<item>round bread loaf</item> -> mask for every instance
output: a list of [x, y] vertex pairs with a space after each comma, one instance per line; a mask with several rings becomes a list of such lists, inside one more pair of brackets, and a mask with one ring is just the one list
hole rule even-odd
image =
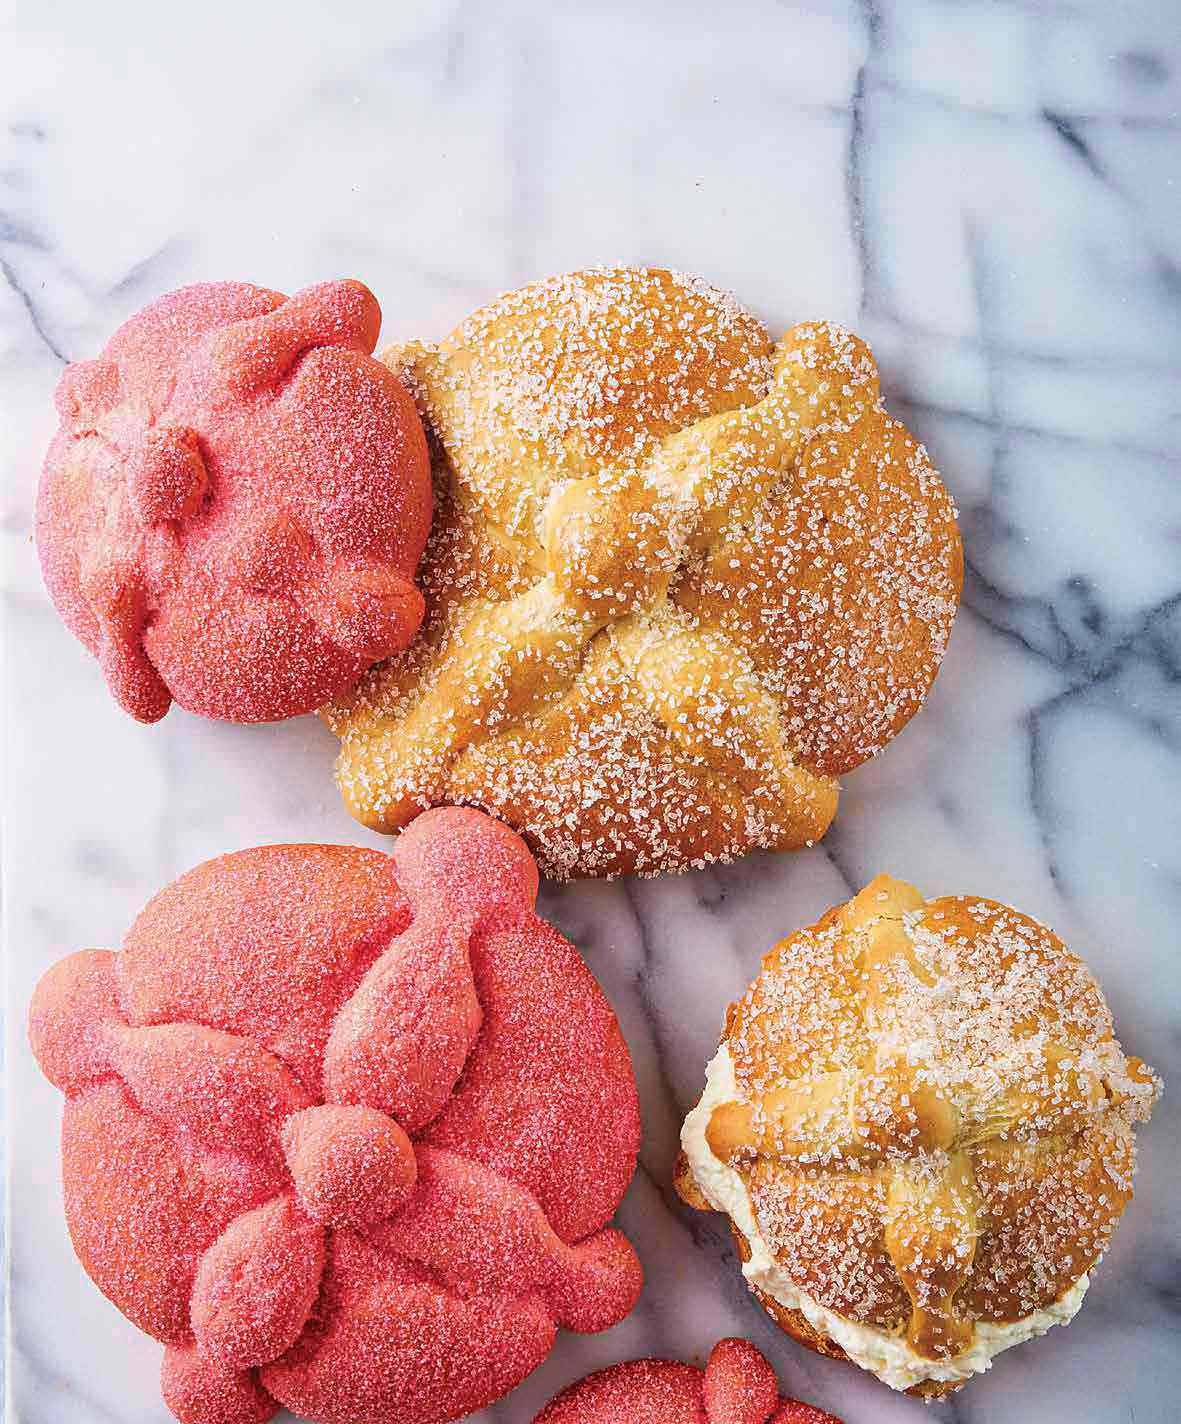
[[412, 402], [390, 370], [371, 357], [382, 319], [376, 299], [360, 282], [335, 280], [288, 297], [245, 283], [199, 283], [159, 298], [120, 327], [99, 358], [67, 366], [55, 396], [62, 424], [46, 458], [37, 504], [37, 543], [46, 584], [62, 619], [98, 659], [112, 693], [126, 712], [147, 723], [162, 717], [174, 699], [192, 713], [239, 722], [273, 721], [311, 710], [350, 686], [365, 668], [405, 647], [420, 626], [424, 603], [413, 579], [431, 518], [427, 445]]
[[639, 1117], [630, 1059], [613, 1012], [575, 949], [534, 914], [537, 869], [519, 837], [477, 811], [445, 808], [426, 814], [394, 844], [392, 856], [345, 846], [287, 845], [245, 850], [201, 865], [156, 895], [134, 923], [121, 953], [87, 950], [60, 961], [41, 979], [30, 1010], [31, 1045], [46, 1075], [67, 1095], [61, 1144], [65, 1206], [73, 1245], [90, 1278], [135, 1325], [164, 1343], [163, 1396], [181, 1424], [256, 1424], [284, 1406], [315, 1424], [442, 1424], [498, 1400], [547, 1356], [558, 1330], [601, 1331], [626, 1316], [640, 1291], [641, 1268], [627, 1240], [607, 1224], [630, 1180], [638, 1148]]
[[350, 810], [369, 827], [392, 832], [427, 805], [458, 799], [492, 811], [526, 834], [546, 872], [559, 877], [676, 870], [761, 848], [796, 848], [822, 837], [836, 809], [839, 776], [878, 752], [917, 710], [937, 673], [959, 597], [962, 561], [953, 505], [921, 446], [883, 408], [871, 353], [854, 335], [830, 323], [800, 324], [774, 344], [762, 324], [730, 297], [696, 278], [657, 269], [617, 269], [562, 275], [498, 298], [437, 345], [410, 345], [385, 357], [414, 392], [434, 447], [436, 518], [422, 573], [428, 608], [422, 634], [408, 650], [377, 668], [326, 714], [343, 741], [337, 776]]
[[788, 1333], [821, 1353], [852, 1359], [894, 1387], [933, 1396], [958, 1388], [1002, 1351], [1070, 1319], [1132, 1193], [1135, 1121], [1147, 1118], [1160, 1086], [1154, 1074], [1116, 1042], [1110, 1012], [1091, 974], [1053, 933], [1019, 912], [989, 900], [955, 896], [928, 901], [907, 884], [882, 875], [846, 904], [774, 947], [747, 993], [730, 1010], [702, 1099], [685, 1120], [676, 1188], [689, 1205], [729, 1215], [750, 1288]]

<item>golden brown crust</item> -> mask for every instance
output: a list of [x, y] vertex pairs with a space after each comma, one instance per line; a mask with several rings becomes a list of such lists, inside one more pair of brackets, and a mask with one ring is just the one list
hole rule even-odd
[[673, 1181], [674, 1190], [685, 1204], [698, 1211], [708, 1212], [714, 1209], [701, 1191], [692, 1172], [686, 1153], [680, 1150], [674, 1166]]
[[876, 753], [917, 710], [936, 673], [958, 599], [963, 566], [952, 504], [921, 447], [882, 409], [873, 359], [861, 341], [832, 324], [799, 325], [773, 347], [762, 325], [727, 296], [697, 279], [652, 268], [574, 273], [510, 293], [478, 312], [437, 347], [409, 346], [388, 358], [414, 391], [434, 447], [440, 514], [423, 566], [428, 616], [418, 643], [371, 674], [326, 716], [343, 740], [338, 775], [349, 809], [372, 828], [394, 831], [424, 805], [461, 799], [487, 808], [525, 833], [551, 875], [655, 873], [765, 848], [796, 848], [822, 836], [836, 811], [837, 776]]
[[[1147, 1117], [1160, 1084], [1149, 1068], [1122, 1053], [1101, 991], [1084, 966], [1050, 931], [1003, 904], [957, 896], [926, 902], [912, 886], [880, 876], [855, 898], [773, 948], [747, 993], [727, 1011], [724, 1039], [735, 1071], [736, 1099], [715, 1105], [705, 1131], [709, 1150], [743, 1179], [763, 1243], [801, 1290], [846, 1319], [902, 1336], [916, 1354], [935, 1360], [952, 1358], [972, 1345], [976, 1323], [1011, 1324], [1059, 1302], [1100, 1257], [1132, 1193], [1135, 1122]], [[797, 1338], [816, 1347], [808, 1322], [759, 1294], [769, 1311]], [[710, 1209], [686, 1159], [677, 1168], [676, 1189], [690, 1205]], [[926, 1382], [914, 1391], [933, 1395], [952, 1387]]]

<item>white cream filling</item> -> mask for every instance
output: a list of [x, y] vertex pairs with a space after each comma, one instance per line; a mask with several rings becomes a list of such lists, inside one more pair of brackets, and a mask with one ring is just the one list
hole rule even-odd
[[683, 1124], [681, 1142], [700, 1190], [714, 1208], [729, 1215], [749, 1244], [751, 1258], [741, 1267], [746, 1280], [785, 1307], [800, 1311], [815, 1329], [837, 1343], [851, 1359], [893, 1388], [901, 1391], [924, 1381], [961, 1381], [988, 1369], [996, 1356], [1008, 1348], [1046, 1333], [1053, 1325], [1068, 1323], [1079, 1309], [1088, 1285], [1088, 1275], [1082, 1276], [1058, 1301], [1010, 1324], [976, 1323], [972, 1347], [955, 1357], [938, 1361], [919, 1355], [904, 1339], [877, 1327], [856, 1322], [833, 1312], [792, 1282], [772, 1254], [756, 1220], [747, 1188], [738, 1173], [712, 1154], [704, 1134], [716, 1106], [739, 1099], [729, 1048], [724, 1041], [708, 1066], [705, 1091]]

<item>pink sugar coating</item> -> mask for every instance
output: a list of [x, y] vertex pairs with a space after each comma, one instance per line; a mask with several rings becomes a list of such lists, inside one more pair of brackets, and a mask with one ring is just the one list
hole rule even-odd
[[283, 1122], [282, 1142], [300, 1208], [308, 1217], [324, 1225], [359, 1227], [381, 1221], [401, 1208], [413, 1190], [417, 1179], [417, 1166], [413, 1145], [401, 1126], [383, 1113], [361, 1106], [325, 1104], [294, 1113]]
[[202, 1355], [228, 1369], [241, 1370], [286, 1352], [298, 1339], [317, 1299], [325, 1258], [325, 1231], [298, 1208], [292, 1195], [284, 1194], [237, 1218], [203, 1254], [193, 1283], [190, 1316], [193, 1332]]
[[397, 840], [393, 857], [346, 847], [278, 846], [239, 852], [199, 866], [155, 897], [134, 923], [120, 955], [94, 950], [69, 957], [44, 975], [30, 1009], [30, 1041], [46, 1074], [66, 1092], [62, 1169], [71, 1236], [87, 1273], [132, 1321], [170, 1346], [161, 1377], [166, 1399], [184, 1424], [251, 1424], [268, 1398], [324, 1424], [421, 1424], [457, 1418], [502, 1395], [547, 1355], [557, 1328], [604, 1330], [632, 1309], [643, 1277], [627, 1239], [606, 1226], [634, 1169], [640, 1126], [630, 1061], [616, 1019], [575, 949], [535, 917], [536, 870], [520, 838], [474, 809], [427, 811]]
[[262, 1424], [278, 1413], [278, 1405], [262, 1387], [253, 1370], [238, 1370], [213, 1364], [198, 1352], [195, 1346], [181, 1347], [172, 1346], [165, 1351], [161, 1367], [161, 1392], [166, 1404], [181, 1424]]
[[243, 283], [198, 284], [158, 299], [119, 328], [97, 360], [74, 363], [63, 373], [56, 399], [62, 423], [46, 457], [38, 498], [37, 539], [46, 585], [67, 626], [96, 654], [116, 700], [139, 720], [156, 721], [174, 700], [201, 715], [245, 722], [275, 720], [313, 709], [350, 686], [366, 668], [406, 646], [422, 621], [423, 600], [412, 580], [431, 520], [430, 476], [425, 438], [411, 398], [390, 371], [371, 356], [382, 318], [375, 297], [358, 281], [336, 281], [309, 288], [291, 298]]
[[418, 1187], [405, 1209], [376, 1229], [369, 1238], [386, 1250], [427, 1267], [435, 1279], [463, 1287], [499, 1290], [510, 1281], [515, 1291], [544, 1297], [557, 1324], [586, 1333], [604, 1329], [625, 1315], [639, 1292], [641, 1276], [632, 1248], [621, 1234], [608, 1229], [570, 1247], [554, 1231], [532, 1194], [508, 1182], [500, 1174], [452, 1153], [420, 1144], [417, 1155]]
[[593, 1374], [561, 1391], [537, 1416], [533, 1424], [841, 1424], [834, 1416], [798, 1401], [780, 1398], [773, 1369], [755, 1347], [744, 1340], [726, 1339], [715, 1345], [704, 1371], [678, 1362], [646, 1359], [619, 1364]]
[[756, 1347], [744, 1340], [731, 1338], [719, 1341], [711, 1353], [702, 1385], [702, 1396], [707, 1418], [729, 1424], [764, 1424], [780, 1402], [775, 1372]]
[[188, 1020], [256, 1039], [283, 1061], [316, 1098], [320, 1096], [323, 1054], [334, 1016], [375, 960], [410, 923], [410, 907], [396, 880], [394, 860], [380, 852], [344, 846], [296, 845], [247, 849], [200, 864], [158, 892], [134, 921], [117, 961], [118, 999], [132, 1025]]
[[324, 1093], [333, 1102], [365, 1105], [388, 1114], [412, 1133], [424, 1128], [437, 1116], [457, 1082], [480, 1030], [482, 1014], [471, 975], [468, 953], [469, 927], [445, 919], [434, 923], [418, 918], [399, 939], [396, 953], [387, 953], [370, 969], [358, 989], [335, 1017], [324, 1060]]
[[555, 1324], [539, 1296], [527, 1294], [453, 1295], [439, 1288], [428, 1270], [380, 1252], [354, 1232], [333, 1233], [330, 1263], [323, 1282], [319, 1318], [294, 1351], [258, 1371], [265, 1388], [296, 1415], [323, 1424], [430, 1424], [464, 1415], [499, 1399], [547, 1357], [555, 1337]]
[[[471, 957], [483, 1018], [482, 1029], [454, 1093], [422, 1135], [423, 1142], [468, 1156], [518, 1183], [536, 1198], [558, 1236], [567, 1241], [581, 1240], [608, 1218], [630, 1182], [633, 1166], [629, 1153], [612, 1149], [611, 1133], [638, 1147], [640, 1128], [626, 1044], [611, 1007], [600, 994], [589, 1000], [582, 988], [583, 967], [577, 951], [550, 926], [534, 918], [511, 932], [494, 933], [474, 942]], [[553, 1143], [599, 1144], [604, 1150], [591, 1152], [594, 1168], [571, 1180], [564, 1152], [554, 1153]]]
[[76, 1254], [105, 1295], [140, 1329], [166, 1343], [184, 1343], [190, 1338], [190, 1291], [202, 1254], [236, 1218], [285, 1190], [285, 1178], [260, 1160], [215, 1150], [208, 1152], [182, 1135], [163, 1131], [161, 1123], [141, 1110], [120, 1082], [113, 1078], [68, 1098], [62, 1120], [62, 1171], [65, 1212]]

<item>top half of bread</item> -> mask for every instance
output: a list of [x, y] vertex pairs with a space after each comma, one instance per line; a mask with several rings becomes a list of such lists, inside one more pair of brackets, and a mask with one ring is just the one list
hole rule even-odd
[[[426, 558], [427, 624], [418, 645], [373, 673], [330, 716], [348, 740], [406, 735], [454, 645], [540, 634], [550, 673], [530, 680], [523, 698], [503, 671], [483, 677], [500, 688], [449, 750], [453, 754], [570, 693], [605, 638], [624, 662], [659, 662], [656, 683], [692, 683], [725, 701], [735, 680], [757, 683], [757, 706], [740, 708], [750, 726], [771, 719], [783, 762], [832, 779], [880, 750], [916, 710], [935, 676], [958, 599], [962, 560], [953, 504], [922, 448], [881, 405], [877, 370], [864, 342], [832, 323], [801, 324], [775, 344], [761, 322], [726, 294], [696, 278], [656, 268], [579, 271], [507, 293], [476, 313], [437, 345], [410, 344], [385, 355], [413, 391], [436, 450], [437, 525]], [[701, 695], [662, 697], [659, 688], [647, 699], [687, 752], [725, 774], [726, 738], [710, 731]], [[687, 721], [703, 732], [697, 743], [680, 735]], [[492, 621], [472, 622], [491, 606], [499, 609]]]

